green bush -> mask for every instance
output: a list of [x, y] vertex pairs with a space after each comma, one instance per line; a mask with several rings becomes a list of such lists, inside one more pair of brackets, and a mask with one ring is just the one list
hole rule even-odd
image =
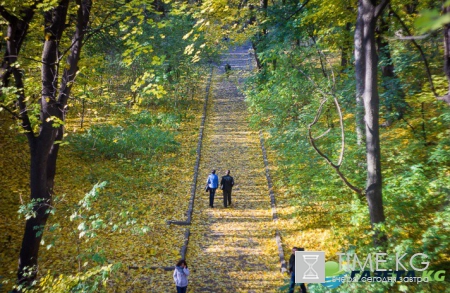
[[172, 113], [159, 113], [155, 115], [147, 111], [142, 111], [141, 113], [135, 114], [131, 116], [127, 123], [128, 125], [141, 126], [145, 125], [146, 126], [157, 126], [163, 129], [178, 129], [181, 120], [180, 116]]
[[126, 127], [106, 125], [93, 126], [86, 132], [80, 135], [72, 136], [69, 141], [75, 151], [83, 155], [91, 158], [99, 156], [108, 159], [117, 158], [132, 158], [136, 156], [152, 156], [161, 152], [173, 152], [177, 150], [179, 145], [175, 140], [173, 132], [161, 130], [159, 127], [141, 127], [131, 124]]

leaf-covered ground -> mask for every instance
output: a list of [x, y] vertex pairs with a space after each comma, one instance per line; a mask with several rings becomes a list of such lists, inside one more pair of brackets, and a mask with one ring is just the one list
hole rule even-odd
[[[227, 57], [233, 73], [227, 79], [222, 67], [214, 79], [211, 105], [208, 112], [199, 178], [192, 226], [187, 258], [193, 271], [191, 278], [190, 292], [275, 292], [280, 285], [283, 278], [281, 274], [276, 243], [269, 195], [258, 133], [250, 129], [247, 120], [246, 106], [243, 95], [239, 92], [234, 83], [239, 75], [238, 70], [247, 69], [248, 49], [244, 47], [234, 51]], [[235, 180], [235, 186], [232, 193], [232, 206], [224, 209], [222, 192], [218, 189], [213, 209], [209, 208], [209, 195], [204, 191], [205, 181], [211, 169], [216, 169], [220, 179], [229, 168]]]
[[[166, 225], [166, 221], [184, 213], [188, 206], [190, 188], [204, 94], [203, 90], [200, 95], [192, 101], [191, 108], [186, 114], [184, 119], [172, 131], [178, 144], [176, 151], [163, 151], [151, 156], [120, 157], [115, 154], [114, 158], [106, 158], [95, 153], [95, 145], [85, 145], [87, 155], [80, 155], [71, 144], [62, 146], [58, 162], [55, 193], [54, 214], [50, 216], [44, 235], [39, 257], [39, 277], [48, 273], [53, 276], [72, 275], [101, 265], [121, 263], [121, 268], [111, 278], [107, 288], [107, 292], [141, 292], [149, 290], [153, 292], [165, 292], [166, 284], [173, 282], [172, 278], [145, 268], [153, 266], [170, 266], [178, 259], [184, 231], [182, 227]], [[0, 274], [1, 282], [10, 279], [9, 283], [0, 287], [0, 292], [11, 287], [15, 277], [25, 220], [17, 214], [20, 204], [28, 202], [28, 163], [27, 144], [23, 137], [8, 129], [11, 119], [4, 113], [0, 141], [3, 150], [0, 154]], [[107, 185], [100, 193], [99, 199], [93, 204], [90, 211], [82, 210], [85, 220], [76, 219], [71, 221], [70, 217], [78, 210], [78, 203], [95, 183], [107, 180]], [[92, 223], [100, 223], [105, 226], [95, 230], [96, 237], [80, 236], [80, 226], [81, 222]], [[65, 125], [69, 136], [80, 134], [79, 119], [74, 118]], [[113, 117], [107, 120], [101, 117], [91, 117], [92, 124], [118, 123], [123, 117]], [[128, 269], [135, 266], [140, 269]]]

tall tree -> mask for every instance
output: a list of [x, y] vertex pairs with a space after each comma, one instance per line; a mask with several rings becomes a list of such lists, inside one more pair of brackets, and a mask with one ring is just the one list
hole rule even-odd
[[[378, 5], [376, 0], [359, 0], [358, 5], [358, 10], [357, 27], [355, 31], [355, 53], [360, 59], [356, 61], [360, 63], [356, 71], [357, 95], [362, 93], [362, 99], [364, 107], [364, 118], [366, 145], [367, 176], [365, 193], [368, 204], [371, 224], [375, 229], [375, 225], [385, 222], [382, 197], [382, 184], [379, 123], [379, 100], [377, 74], [378, 62], [375, 41], [375, 31], [377, 18], [379, 17], [390, 0], [384, 0]], [[382, 243], [385, 239], [376, 231], [374, 240], [375, 244]]]
[[[0, 6], [0, 10], [3, 17], [8, 23], [8, 36], [6, 43], [5, 55], [2, 66], [5, 70], [2, 77], [4, 86], [8, 84], [8, 72], [12, 75], [16, 89], [18, 114], [22, 122], [22, 127], [28, 140], [30, 155], [30, 197], [33, 204], [34, 217], [29, 218], [26, 223], [19, 259], [18, 280], [21, 284], [30, 284], [36, 278], [38, 263], [38, 256], [42, 233], [50, 213], [56, 169], [56, 163], [59, 147], [58, 141], [63, 139], [63, 126], [67, 110], [67, 103], [77, 70], [83, 43], [87, 30], [92, 2], [91, 0], [76, 0], [77, 12], [75, 18], [75, 26], [70, 47], [65, 51], [68, 53], [66, 66], [61, 66], [60, 62], [64, 56], [61, 46], [61, 38], [66, 28], [67, 18], [70, 0], [61, 0], [56, 7], [51, 8], [44, 13], [44, 42], [42, 51], [41, 68], [41, 88], [39, 126], [36, 128], [32, 126], [24, 88], [23, 73], [19, 67], [12, 64], [18, 59], [21, 45], [27, 36], [29, 25], [36, 11], [37, 4], [44, 1], [37, 1], [23, 11], [22, 16], [16, 16], [7, 10], [4, 6]], [[62, 76], [58, 77], [63, 69]]]
[[358, 9], [355, 29], [354, 36], [354, 50], [355, 64], [356, 86], [356, 124], [357, 144], [360, 145], [363, 143], [364, 137], [364, 106], [363, 102], [365, 67], [364, 49], [363, 46], [364, 29], [363, 10], [362, 1], [358, 1]]

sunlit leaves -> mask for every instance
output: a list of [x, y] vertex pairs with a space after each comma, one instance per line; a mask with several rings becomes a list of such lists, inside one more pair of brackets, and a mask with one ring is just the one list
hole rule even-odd
[[111, 274], [118, 270], [119, 266], [110, 264], [105, 266], [98, 266], [81, 273], [74, 275], [70, 275], [60, 274], [55, 276], [48, 272], [39, 280], [39, 290], [32, 290], [27, 292], [77, 292], [97, 292], [100, 290], [105, 290], [107, 287], [107, 282], [110, 278]]
[[193, 32], [193, 30], [190, 31], [186, 34], [183, 36], [183, 40], [184, 40], [190, 37], [190, 36]]
[[[450, 23], [450, 14], [442, 14], [437, 8], [432, 10], [422, 10], [420, 17], [416, 20], [415, 24], [419, 29], [421, 33], [423, 33], [441, 28], [446, 24]], [[450, 6], [450, 1], [448, 1], [443, 4], [443, 7]]]
[[59, 118], [55, 116], [51, 116], [46, 119], [46, 122], [51, 122], [52, 127], [57, 128], [58, 128], [63, 125], [64, 125], [64, 121]]
[[37, 7], [43, 10], [43, 11], [47, 11], [57, 6], [58, 6], [59, 2], [58, 0], [46, 0], [48, 1], [44, 1], [41, 3], [37, 4]]
[[194, 44], [191, 44], [187, 46], [184, 51], [184, 54], [191, 55], [192, 55], [192, 54], [194, 51]]

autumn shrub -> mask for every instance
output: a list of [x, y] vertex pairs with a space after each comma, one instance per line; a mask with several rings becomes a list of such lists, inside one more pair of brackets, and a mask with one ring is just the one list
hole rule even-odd
[[64, 275], [54, 276], [48, 273], [39, 280], [38, 288], [25, 291], [26, 292], [50, 292], [54, 293], [73, 292], [81, 292], [85, 293], [92, 292], [108, 292], [108, 282], [110, 281], [111, 275], [120, 267], [117, 265], [110, 265], [104, 266], [98, 266], [89, 270], [73, 275]]
[[80, 135], [74, 135], [69, 140], [74, 150], [82, 156], [89, 157], [101, 157], [109, 159], [116, 158], [132, 158], [138, 155], [147, 156], [152, 156], [160, 152], [173, 152], [177, 150], [179, 145], [175, 140], [174, 133], [162, 130], [157, 127], [138, 127], [134, 125], [130, 125], [126, 127], [120, 126], [102, 125], [94, 126], [84, 133]]
[[143, 111], [138, 113], [131, 116], [127, 123], [130, 125], [141, 126], [157, 126], [163, 129], [178, 129], [181, 120], [180, 116], [178, 116], [172, 113], [162, 113], [154, 114], [148, 111]]

